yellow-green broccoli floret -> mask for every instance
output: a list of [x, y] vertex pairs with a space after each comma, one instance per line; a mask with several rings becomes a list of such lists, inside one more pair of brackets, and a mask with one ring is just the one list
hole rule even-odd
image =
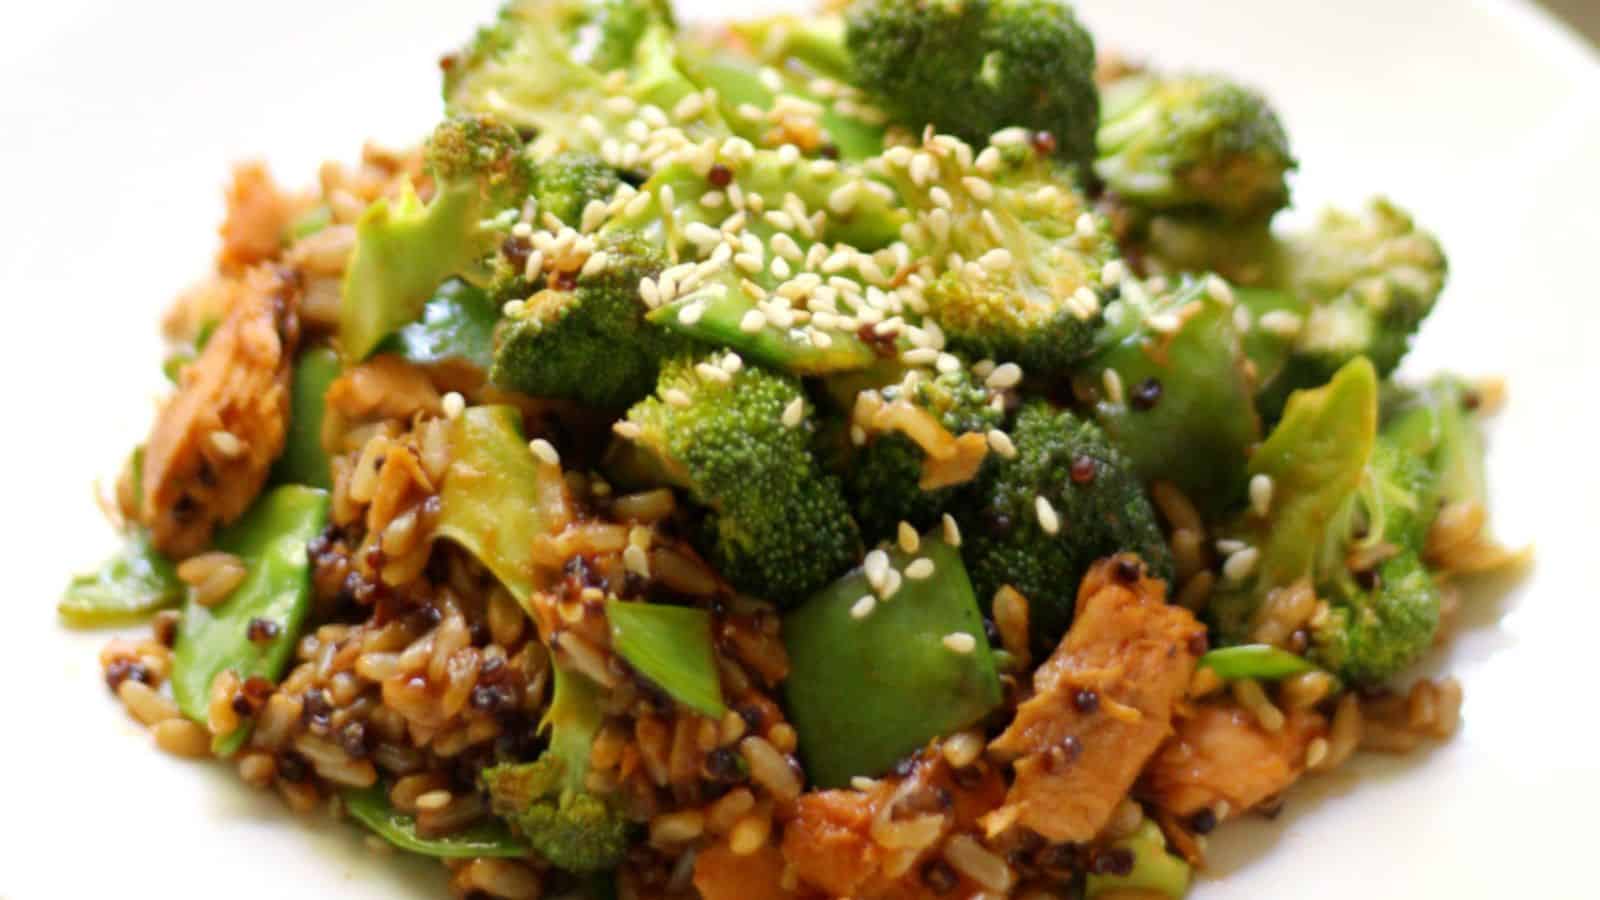
[[987, 604], [1001, 586], [1009, 584], [1029, 599], [1033, 642], [1047, 653], [1070, 626], [1081, 576], [1095, 560], [1123, 551], [1137, 553], [1157, 577], [1171, 577], [1170, 555], [1153, 508], [1130, 464], [1096, 425], [1037, 400], [1023, 407], [1009, 434], [1015, 453], [1001, 455], [955, 505], [963, 539], [962, 552], [980, 599]]
[[858, 0], [847, 8], [845, 41], [851, 55], [853, 81], [880, 101], [901, 123], [916, 131], [928, 125], [978, 144], [996, 132], [1013, 125], [1043, 133], [1041, 141], [1067, 161], [1087, 166], [1094, 157], [1100, 98], [1094, 82], [1095, 41], [1067, 5], [1059, 0]]
[[532, 763], [505, 763], [482, 770], [481, 777], [495, 813], [509, 822], [550, 865], [572, 872], [594, 872], [616, 867], [628, 849], [633, 829], [616, 800], [591, 793], [586, 785], [591, 747], [602, 723], [600, 689], [585, 676], [554, 665], [554, 693], [541, 728], [550, 730], [549, 747]]
[[714, 353], [695, 358], [677, 358], [664, 364], [655, 395], [632, 407], [618, 432], [657, 459], [661, 469], [707, 510], [697, 541], [721, 574], [745, 592], [781, 603], [795, 602], [830, 581], [859, 556], [860, 536], [837, 479], [823, 471], [809, 448], [817, 425], [799, 379], [744, 365], [736, 354]]
[[540, 214], [549, 213], [566, 225], [576, 228], [582, 223], [584, 211], [593, 201], [609, 202], [623, 183], [619, 171], [592, 154], [566, 151], [541, 160], [534, 165], [533, 192]]
[[1161, 76], [1144, 74], [1120, 79], [1104, 90], [1095, 171], [1119, 200], [1145, 210], [1207, 214], [1233, 220], [1267, 218], [1288, 203], [1287, 173], [1296, 167], [1284, 128], [1272, 108], [1259, 93], [1220, 77], [1208, 75]]

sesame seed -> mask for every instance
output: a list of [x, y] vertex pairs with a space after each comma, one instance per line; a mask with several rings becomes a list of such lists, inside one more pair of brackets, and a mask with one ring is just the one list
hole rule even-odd
[[1303, 321], [1301, 317], [1286, 310], [1274, 310], [1262, 314], [1259, 320], [1260, 327], [1277, 336], [1287, 338], [1294, 338], [1300, 333], [1303, 327]]
[[1017, 451], [1013, 441], [1005, 432], [999, 429], [991, 429], [986, 436], [987, 442], [990, 448], [1001, 457], [1008, 459], [1016, 458]]
[[415, 804], [420, 811], [437, 811], [449, 805], [453, 798], [451, 793], [447, 790], [438, 789], [428, 791], [416, 797]]
[[865, 431], [860, 425], [852, 425], [849, 432], [851, 441], [854, 446], [865, 446], [867, 437]]
[[804, 398], [796, 397], [786, 405], [781, 416], [781, 423], [787, 428], [794, 428], [801, 424], [804, 414]]
[[1235, 329], [1242, 335], [1248, 333], [1252, 327], [1252, 319], [1249, 311], [1244, 305], [1239, 305], [1234, 308], [1233, 322]]
[[920, 544], [920, 538], [916, 529], [909, 522], [901, 521], [897, 528], [897, 542], [901, 550], [908, 554], [914, 554], [918, 551]]
[[861, 620], [866, 618], [875, 610], [877, 603], [875, 596], [871, 594], [866, 594], [859, 598], [852, 606], [850, 610], [851, 617], [856, 620]]
[[917, 152], [910, 158], [909, 173], [914, 184], [919, 187], [924, 186], [938, 174], [938, 165], [932, 156], [923, 152]]
[[880, 549], [875, 549], [867, 553], [863, 561], [863, 572], [869, 583], [876, 588], [881, 586], [885, 579], [891, 563], [886, 553]]
[[953, 199], [949, 193], [944, 187], [937, 185], [930, 189], [929, 194], [930, 199], [940, 208], [948, 210], [953, 208]]
[[1120, 284], [1128, 275], [1126, 265], [1121, 259], [1114, 259], [1105, 263], [1101, 268], [1100, 279], [1103, 286], [1110, 287]]
[[626, 439], [637, 439], [642, 433], [642, 429], [636, 424], [632, 422], [624, 420], [619, 420], [613, 424], [612, 429], [615, 434]]
[[903, 584], [903, 577], [900, 571], [891, 568], [886, 571], [883, 584], [880, 589], [880, 595], [883, 600], [888, 601], [896, 594]]
[[639, 285], [639, 292], [646, 305], [653, 308], [659, 306], [661, 301], [661, 296], [654, 279], [647, 276], [641, 279]]
[[953, 652], [964, 655], [973, 652], [976, 647], [976, 639], [969, 633], [955, 632], [946, 635], [942, 638], [942, 642], [945, 647]]
[[730, 352], [724, 356], [720, 362], [720, 367], [726, 372], [730, 374], [735, 374], [742, 370], [743, 366], [743, 361], [741, 356], [736, 353]]
[[585, 262], [580, 271], [581, 276], [592, 277], [604, 272], [609, 263], [609, 255], [603, 251], [592, 254]]
[[960, 548], [962, 539], [959, 525], [953, 516], [948, 513], [944, 513], [941, 520], [943, 537], [946, 544], [954, 548]]
[[940, 353], [936, 359], [935, 366], [939, 372], [947, 374], [957, 372], [962, 368], [960, 359], [952, 354], [946, 353]]
[[757, 333], [767, 326], [767, 319], [760, 309], [751, 309], [740, 318], [740, 331], [749, 334]]
[[218, 454], [227, 459], [233, 459], [243, 454], [246, 448], [243, 441], [229, 431], [219, 429], [211, 432], [208, 437], [211, 446]]
[[1259, 550], [1254, 547], [1245, 547], [1229, 556], [1223, 566], [1223, 575], [1229, 582], [1239, 583], [1247, 578], [1254, 572], [1259, 559]]
[[670, 405], [681, 407], [686, 407], [691, 405], [692, 401], [689, 395], [684, 390], [677, 388], [669, 388], [662, 393], [664, 400]]
[[962, 184], [973, 198], [981, 202], [989, 202], [993, 198], [994, 190], [991, 184], [983, 178], [978, 176], [969, 175], [962, 178]]
[[685, 238], [698, 245], [708, 246], [720, 242], [722, 237], [721, 231], [701, 222], [689, 222], [684, 229]]
[[1215, 547], [1218, 552], [1226, 557], [1250, 546], [1242, 540], [1227, 538], [1222, 538], [1215, 541]]
[[705, 304], [699, 301], [694, 301], [680, 308], [677, 317], [679, 322], [687, 326], [696, 324], [704, 313], [706, 308]]
[[1020, 383], [1022, 376], [1022, 369], [1015, 363], [1008, 362], [995, 367], [985, 380], [987, 386], [996, 390], [1005, 390], [1015, 387]]
[[1264, 473], [1258, 473], [1251, 478], [1249, 484], [1249, 497], [1252, 510], [1257, 516], [1264, 517], [1270, 512], [1274, 490], [1274, 483], [1272, 478]]
[[1170, 312], [1164, 312], [1149, 317], [1147, 323], [1152, 330], [1162, 334], [1172, 334], [1180, 330], [1182, 324], [1178, 316]]
[[1060, 521], [1058, 513], [1048, 499], [1042, 496], [1035, 496], [1035, 511], [1040, 527], [1049, 535], [1057, 535], [1060, 530]]
[[720, 366], [704, 362], [695, 365], [696, 372], [704, 379], [722, 384], [731, 383], [731, 375]]
[[441, 401], [443, 412], [447, 418], [453, 419], [460, 415], [465, 409], [465, 398], [458, 392], [452, 391], [445, 394]]
[[1231, 288], [1225, 280], [1214, 274], [1208, 274], [1204, 280], [1204, 288], [1207, 295], [1215, 301], [1225, 306], [1233, 306], [1235, 298]]
[[705, 97], [697, 92], [686, 96], [675, 105], [672, 112], [674, 118], [680, 121], [686, 121], [694, 119], [705, 109]]
[[1125, 398], [1124, 386], [1120, 375], [1116, 370], [1108, 368], [1102, 371], [1102, 385], [1108, 402], [1114, 405], [1123, 405]]
[[908, 564], [904, 570], [906, 577], [915, 580], [923, 580], [931, 576], [935, 570], [935, 565], [931, 559], [922, 556]]
[[523, 300], [510, 300], [502, 305], [502, 316], [513, 317], [520, 316], [526, 306]]
[[529, 442], [529, 447], [534, 456], [547, 465], [556, 466], [560, 464], [560, 455], [554, 445], [544, 438], [537, 438]]
[[710, 209], [718, 209], [725, 205], [726, 201], [726, 195], [721, 191], [714, 190], [708, 191], [701, 195], [698, 202], [703, 208]]
[[980, 266], [990, 271], [999, 272], [1009, 270], [1013, 264], [1013, 260], [1011, 252], [1003, 248], [994, 248], [981, 255], [977, 261]]
[[861, 183], [856, 181], [851, 181], [834, 190], [827, 199], [827, 206], [830, 211], [841, 216], [847, 215], [854, 210], [861, 191]]
[[649, 557], [646, 550], [636, 544], [631, 544], [623, 551], [623, 559], [626, 569], [635, 574], [645, 577], [650, 575]]
[[1087, 286], [1077, 288], [1072, 297], [1073, 302], [1081, 318], [1088, 319], [1100, 310], [1100, 300], [1098, 294]]

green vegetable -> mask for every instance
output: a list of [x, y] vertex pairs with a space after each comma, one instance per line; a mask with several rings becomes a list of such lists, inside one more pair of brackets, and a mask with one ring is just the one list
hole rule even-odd
[[1134, 856], [1134, 864], [1130, 873], [1122, 876], [1090, 873], [1086, 877], [1084, 900], [1091, 900], [1111, 892], [1120, 890], [1153, 892], [1178, 900], [1186, 894], [1191, 880], [1191, 868], [1182, 859], [1168, 852], [1164, 835], [1154, 822], [1145, 819], [1134, 834], [1115, 842], [1113, 846], [1131, 851]]
[[[724, 353], [674, 360], [664, 366], [656, 394], [629, 409], [627, 421], [636, 431], [631, 443], [655, 458], [658, 466], [708, 511], [695, 538], [718, 572], [743, 591], [781, 604], [793, 602], [825, 584], [857, 558], [861, 540], [837, 479], [821, 470], [809, 447], [816, 425], [799, 380], [745, 365], [728, 375]], [[716, 367], [721, 376], [706, 377], [697, 368]]]
[[1095, 48], [1091, 35], [1077, 20], [1069, 6], [1057, 0], [856, 0], [845, 12], [845, 42], [852, 58], [853, 81], [880, 101], [902, 124], [919, 133], [926, 124], [974, 143], [984, 141], [994, 132], [1013, 125], [1051, 134], [1055, 151], [1065, 160], [1087, 166], [1095, 156], [1095, 135], [1099, 117], [1099, 93], [1094, 82]]
[[568, 151], [538, 161], [534, 166], [533, 194], [541, 214], [550, 213], [563, 223], [576, 228], [581, 224], [584, 210], [594, 201], [609, 201], [623, 183], [618, 171], [593, 154]]
[[129, 532], [121, 549], [95, 572], [74, 577], [58, 603], [58, 613], [73, 627], [94, 627], [124, 623], [179, 604], [184, 597], [184, 585], [177, 577], [173, 564], [152, 547], [147, 530], [135, 528]]
[[1297, 654], [1265, 644], [1245, 644], [1211, 650], [1197, 662], [1200, 667], [1212, 669], [1223, 680], [1252, 679], [1274, 681], [1317, 669], [1315, 665]]
[[[1137, 553], [1157, 577], [1171, 578], [1171, 559], [1154, 511], [1126, 457], [1108, 441], [1098, 426], [1038, 400], [1023, 406], [1009, 435], [1017, 451], [1013, 459], [997, 458], [954, 507], [963, 536], [963, 556], [980, 599], [987, 604], [1001, 586], [1010, 584], [1029, 600], [1032, 640], [1041, 653], [1048, 654], [1065, 634], [1074, 614], [1079, 582], [1093, 561], [1123, 551]], [[1050, 534], [1040, 520], [1039, 499], [1047, 500], [1059, 525], [1057, 533]]]
[[331, 207], [323, 203], [311, 209], [302, 214], [289, 224], [286, 236], [286, 243], [293, 243], [311, 236], [321, 231], [334, 221]]
[[1436, 583], [1414, 551], [1406, 550], [1380, 564], [1375, 571], [1375, 585], [1369, 589], [1360, 588], [1348, 578], [1339, 580], [1326, 592], [1332, 608], [1326, 621], [1312, 630], [1312, 658], [1352, 683], [1362, 685], [1383, 683], [1422, 657], [1432, 645], [1439, 624], [1440, 598]]
[[1484, 462], [1485, 446], [1478, 417], [1470, 406], [1471, 388], [1456, 376], [1442, 375], [1418, 387], [1396, 389], [1382, 404], [1382, 435], [1404, 452], [1423, 460], [1433, 475], [1431, 488], [1421, 500], [1423, 509], [1431, 514], [1443, 502], [1468, 500], [1487, 503], [1487, 488]]
[[340, 314], [340, 345], [346, 360], [365, 359], [394, 331], [416, 320], [444, 281], [455, 276], [482, 283], [491, 275], [491, 262], [530, 188], [530, 174], [516, 130], [489, 117], [447, 119], [435, 129], [426, 146], [426, 163], [435, 185], [434, 197], [425, 205], [409, 190], [393, 203], [384, 198], [373, 203], [358, 220], [356, 244], [344, 277]]
[[1208, 75], [1163, 76], [1143, 74], [1117, 79], [1102, 92], [1102, 119], [1097, 134], [1098, 155], [1093, 168], [1119, 200], [1144, 209], [1213, 215], [1226, 219], [1265, 219], [1286, 205], [1290, 194], [1284, 176], [1296, 167], [1284, 128], [1263, 96], [1224, 78]]
[[452, 421], [449, 436], [452, 464], [443, 481], [436, 534], [463, 547], [487, 567], [520, 603], [527, 603], [533, 594], [533, 539], [558, 527], [543, 512], [555, 503], [564, 503], [564, 488], [559, 468], [538, 463], [522, 437], [518, 410], [509, 406], [469, 407]]
[[367, 788], [346, 788], [339, 793], [344, 809], [353, 818], [393, 846], [405, 851], [435, 858], [460, 859], [483, 857], [525, 858], [530, 851], [528, 846], [517, 838], [502, 821], [496, 820], [482, 822], [440, 837], [424, 837], [418, 833], [414, 817], [399, 812], [390, 805], [386, 787], [380, 783]]
[[483, 770], [481, 776], [496, 814], [506, 819], [552, 866], [574, 872], [592, 872], [614, 868], [628, 849], [632, 827], [610, 798], [590, 794], [585, 785], [592, 745], [603, 721], [601, 689], [584, 676], [558, 664], [554, 666], [554, 693], [542, 726], [550, 732], [549, 748], [532, 763], [505, 763]]
[[[1095, 406], [1094, 416], [1115, 445], [1126, 454], [1141, 480], [1171, 480], [1208, 513], [1221, 513], [1244, 496], [1249, 451], [1262, 437], [1254, 402], [1254, 386], [1234, 319], [1233, 305], [1216, 295], [1227, 286], [1208, 280], [1184, 280], [1172, 291], [1152, 298], [1140, 283], [1124, 281], [1120, 300], [1109, 306], [1098, 352], [1084, 365], [1091, 378], [1103, 381], [1106, 370], [1115, 371], [1127, 395], [1118, 402], [1105, 397]], [[1152, 404], [1141, 399], [1141, 392], [1153, 385], [1160, 389]]]
[[381, 345], [380, 352], [393, 352], [414, 363], [429, 365], [458, 361], [487, 372], [493, 362], [493, 333], [502, 311], [487, 292], [460, 279], [453, 278], [443, 283], [426, 303], [418, 320], [402, 327]]
[[[781, 629], [792, 667], [785, 683], [786, 710], [797, 730], [807, 772], [814, 784], [826, 788], [846, 786], [854, 775], [876, 777], [933, 738], [975, 724], [1002, 702], [1002, 692], [976, 600], [958, 551], [931, 535], [923, 537], [916, 555], [888, 550], [890, 568], [903, 573], [914, 558], [933, 562], [932, 576], [921, 579], [902, 576], [901, 587], [889, 598], [876, 600], [872, 612], [858, 619], [854, 611], [874, 591], [863, 568], [853, 570], [787, 614]], [[957, 634], [969, 635], [975, 648], [965, 654], [945, 645], [945, 637]]]
[[[205, 725], [213, 679], [223, 671], [233, 671], [242, 682], [256, 675], [276, 682], [287, 665], [311, 606], [310, 565], [306, 545], [324, 529], [328, 512], [328, 495], [322, 490], [288, 484], [263, 494], [243, 517], [217, 533], [215, 548], [237, 556], [248, 572], [234, 592], [219, 604], [208, 608], [190, 598], [185, 605], [174, 651], [171, 684], [179, 708], [192, 720]], [[232, 755], [248, 737], [248, 725], [213, 740], [213, 751], [220, 756]], [[251, 622], [258, 619], [277, 627], [270, 638], [252, 642], [249, 634]]]
[[275, 484], [301, 484], [326, 490], [331, 488], [331, 463], [321, 441], [322, 427], [326, 410], [325, 399], [329, 388], [342, 372], [338, 353], [329, 348], [319, 347], [304, 351], [295, 363], [291, 387], [291, 410], [283, 452], [275, 462], [269, 480]]
[[713, 649], [710, 613], [701, 609], [611, 599], [606, 602], [606, 615], [610, 626], [613, 647], [633, 668], [676, 700], [705, 716], [720, 717], [726, 711]]

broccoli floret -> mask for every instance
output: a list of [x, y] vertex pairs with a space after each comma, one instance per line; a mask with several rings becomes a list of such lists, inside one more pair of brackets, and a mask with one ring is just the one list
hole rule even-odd
[[827, 583], [860, 555], [860, 536], [837, 479], [823, 472], [809, 448], [817, 425], [798, 379], [742, 365], [737, 355], [716, 353], [698, 358], [676, 358], [664, 364], [656, 394], [633, 407], [618, 432], [651, 455], [708, 512], [696, 538], [722, 575], [743, 591], [781, 603], [795, 602]]
[[1031, 375], [1064, 374], [1090, 350], [1103, 301], [1102, 270], [1115, 251], [1103, 222], [1092, 210], [1068, 170], [1032, 148], [1021, 129], [996, 133], [980, 154], [950, 136], [934, 135], [919, 150], [900, 146], [885, 153], [874, 169], [894, 185], [915, 220], [901, 234], [920, 262], [917, 276], [925, 281], [922, 297], [953, 348], [971, 357], [1017, 362]]
[[652, 243], [631, 232], [613, 232], [600, 237], [596, 252], [606, 254], [606, 266], [591, 274], [568, 273], [547, 278], [545, 287], [519, 303], [511, 303], [509, 312], [496, 328], [494, 362], [490, 375], [491, 382], [533, 396], [568, 399], [592, 406], [614, 409], [624, 407], [650, 393], [663, 358], [685, 347], [688, 342], [645, 320], [646, 308], [637, 296], [640, 279], [658, 275], [664, 265], [659, 251]]
[[978, 144], [1004, 128], [1015, 126], [1048, 133], [1047, 143], [1064, 159], [1087, 167], [1094, 158], [1100, 99], [1094, 81], [1095, 50], [1093, 39], [1068, 6], [1057, 0], [858, 0], [846, 10], [846, 44], [852, 56], [854, 83], [876, 96], [904, 125], [919, 132], [926, 124]]
[[1005, 410], [991, 402], [998, 396], [977, 380], [966, 366], [942, 373], [914, 370], [899, 381], [855, 395], [853, 417], [868, 441], [845, 466], [846, 487], [862, 529], [871, 540], [888, 537], [902, 520], [922, 529], [932, 526], [963, 484], [975, 478], [987, 454], [986, 432], [1003, 424]]
[[1205, 75], [1171, 76], [1139, 75], [1117, 80], [1104, 92], [1095, 171], [1119, 200], [1144, 210], [1207, 214], [1230, 220], [1265, 220], [1288, 203], [1286, 175], [1296, 167], [1283, 126], [1266, 100], [1260, 94], [1220, 77]]
[[531, 172], [522, 154], [523, 144], [515, 130], [486, 115], [451, 118], [438, 126], [426, 144], [426, 164], [433, 181], [433, 196], [425, 205], [409, 189], [396, 202], [380, 199], [367, 209], [357, 224], [357, 241], [344, 281], [341, 304], [340, 342], [347, 359], [365, 358], [391, 331], [416, 319], [439, 285], [454, 275], [479, 283], [490, 278], [493, 256], [531, 187]]
[[1048, 653], [1071, 623], [1078, 584], [1091, 562], [1124, 550], [1137, 553], [1158, 577], [1170, 577], [1172, 561], [1149, 499], [1126, 459], [1108, 441], [1098, 426], [1037, 400], [1023, 407], [1009, 435], [1016, 451], [1013, 457], [997, 459], [959, 500], [955, 508], [963, 536], [963, 556], [981, 601], [989, 603], [998, 587], [1009, 584], [1029, 599], [1033, 643]]
[[549, 748], [533, 763], [503, 763], [483, 770], [480, 777], [490, 796], [493, 812], [507, 820], [552, 866], [574, 872], [594, 872], [617, 866], [628, 849], [633, 828], [613, 800], [590, 793], [585, 784], [593, 741], [602, 723], [600, 689], [583, 675], [554, 665], [554, 692], [541, 728], [550, 730]]
[[541, 213], [548, 212], [565, 224], [576, 227], [581, 223], [584, 210], [593, 201], [610, 201], [623, 182], [618, 171], [590, 153], [563, 152], [537, 162], [534, 168], [533, 193]]

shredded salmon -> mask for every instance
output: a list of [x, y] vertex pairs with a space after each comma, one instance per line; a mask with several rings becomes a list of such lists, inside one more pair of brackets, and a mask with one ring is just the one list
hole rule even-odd
[[226, 216], [218, 231], [223, 241], [217, 260], [219, 270], [233, 272], [276, 258], [282, 249], [285, 233], [296, 210], [294, 199], [279, 189], [265, 165], [259, 162], [248, 162], [235, 166], [226, 195]]
[[723, 841], [701, 850], [695, 860], [693, 883], [702, 900], [792, 900], [799, 895], [783, 887], [784, 858], [776, 846], [766, 845], [749, 854], [738, 855]]
[[1166, 583], [1147, 576], [1136, 557], [1125, 555], [1096, 563], [1080, 585], [1075, 622], [1055, 652], [1034, 674], [1034, 696], [1022, 703], [1011, 726], [989, 746], [992, 755], [1015, 761], [1015, 779], [1003, 806], [982, 820], [991, 838], [1018, 826], [1028, 829], [1055, 843], [1090, 841], [1103, 829], [1152, 754], [1170, 734], [1174, 705], [1181, 699], [1205, 644], [1205, 629], [1186, 609], [1166, 604]]
[[240, 516], [256, 497], [283, 446], [289, 413], [289, 378], [299, 329], [296, 312], [297, 284], [275, 267], [258, 267], [230, 283], [233, 293], [227, 314], [197, 359], [183, 370], [178, 392], [160, 411], [146, 445], [141, 511], [157, 548], [180, 559], [204, 548], [216, 527]]
[[1275, 733], [1265, 730], [1251, 713], [1232, 702], [1202, 705], [1178, 721], [1175, 735], [1152, 760], [1143, 777], [1141, 793], [1154, 801], [1159, 808], [1182, 818], [1205, 809], [1217, 810], [1224, 801], [1229, 815], [1241, 813], [1284, 791], [1304, 773], [1308, 744], [1327, 733], [1327, 721], [1314, 711], [1300, 710], [1288, 712], [1284, 727]]

